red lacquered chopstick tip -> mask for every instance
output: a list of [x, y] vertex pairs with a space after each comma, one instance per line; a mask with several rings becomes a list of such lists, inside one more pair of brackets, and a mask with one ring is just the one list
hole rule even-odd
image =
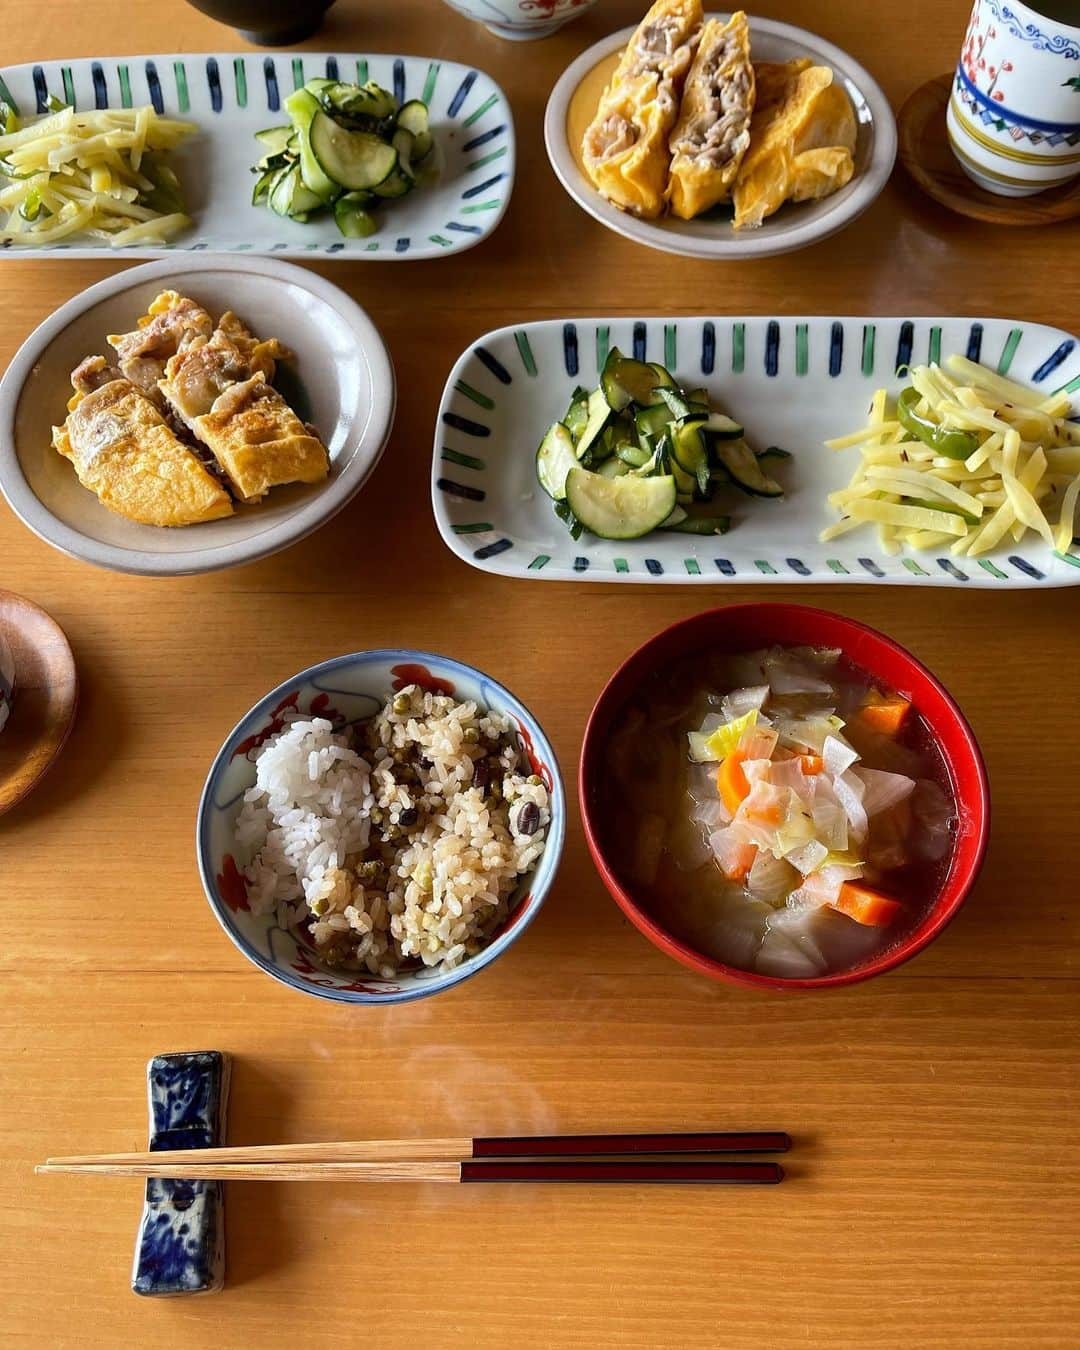
[[475, 1138], [472, 1142], [473, 1159], [711, 1153], [786, 1152], [791, 1148], [790, 1135], [777, 1131], [719, 1132], [612, 1134]]
[[699, 1161], [627, 1160], [621, 1161], [533, 1161], [511, 1160], [484, 1162], [462, 1162], [461, 1167], [461, 1182], [566, 1182], [656, 1184], [776, 1184], [783, 1180], [783, 1170], [778, 1164]]

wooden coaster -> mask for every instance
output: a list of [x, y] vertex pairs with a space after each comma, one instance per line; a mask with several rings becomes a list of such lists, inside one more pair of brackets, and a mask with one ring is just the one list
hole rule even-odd
[[906, 169], [924, 191], [935, 200], [960, 214], [989, 223], [1017, 226], [1030, 226], [1051, 224], [1080, 215], [1080, 175], [1063, 185], [1027, 197], [1006, 197], [991, 193], [978, 186], [964, 173], [951, 150], [946, 133], [946, 110], [951, 91], [953, 75], [944, 74], [923, 84], [908, 97], [898, 116], [899, 156]]
[[22, 596], [0, 588], [0, 631], [10, 647], [15, 666], [15, 687], [9, 719], [0, 731], [0, 815], [14, 806], [36, 785], [63, 748], [74, 721], [78, 693], [77, 676], [72, 652], [63, 631], [46, 612]]

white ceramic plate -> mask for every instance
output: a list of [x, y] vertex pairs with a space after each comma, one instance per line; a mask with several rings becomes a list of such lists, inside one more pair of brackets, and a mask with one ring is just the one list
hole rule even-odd
[[658, 250], [685, 256], [720, 259], [768, 256], [802, 248], [840, 230], [864, 211], [881, 192], [893, 168], [897, 143], [895, 120], [885, 95], [867, 71], [841, 49], [795, 26], [753, 16], [749, 18], [754, 61], [784, 61], [809, 55], [817, 64], [830, 66], [852, 100], [858, 123], [854, 176], [849, 184], [823, 201], [785, 205], [757, 229], [736, 233], [727, 218], [705, 217], [685, 222], [669, 216], [657, 221], [641, 220], [615, 208], [598, 193], [579, 165], [568, 139], [568, 117], [575, 92], [593, 68], [626, 45], [635, 28], [627, 27], [598, 42], [575, 60], [554, 86], [545, 114], [544, 137], [551, 166], [569, 194], [584, 210], [616, 233]]
[[[311, 533], [344, 506], [367, 480], [389, 436], [395, 404], [394, 373], [386, 348], [367, 314], [337, 287], [306, 269], [272, 259], [198, 257], [165, 261], [125, 270], [76, 296], [37, 328], [20, 348], [0, 384], [0, 489], [17, 515], [41, 538], [69, 555], [117, 571], [157, 575], [191, 574], [235, 566], [275, 553]], [[88, 353], [112, 354], [104, 335], [128, 330], [158, 292], [171, 287], [203, 303], [215, 319], [230, 307], [260, 335], [279, 337], [295, 354], [294, 360], [281, 363], [277, 380], [301, 416], [315, 424], [330, 454], [331, 472], [325, 483], [276, 487], [259, 505], [239, 506], [232, 517], [179, 529], [137, 525], [107, 510], [77, 479], [72, 466], [51, 447], [51, 427], [63, 421], [70, 392], [69, 372]]]
[[[25, 116], [42, 110], [50, 93], [79, 108], [152, 105], [165, 114], [196, 122], [200, 130], [176, 150], [174, 161], [194, 226], [165, 247], [134, 246], [115, 251], [106, 241], [75, 239], [32, 249], [13, 246], [0, 250], [0, 256], [161, 257], [182, 250], [245, 252], [291, 257], [407, 260], [439, 256], [473, 247], [496, 228], [508, 204], [514, 179], [515, 141], [510, 105], [499, 86], [483, 72], [456, 62], [411, 56], [273, 52], [269, 54], [176, 54], [47, 62], [0, 68], [0, 98], [11, 99]], [[380, 230], [368, 239], [344, 240], [329, 213], [302, 224], [276, 217], [265, 205], [251, 206], [252, 166], [262, 152], [252, 133], [259, 129], [288, 122], [280, 106], [297, 84], [323, 75], [350, 80], [374, 80], [404, 99], [421, 98], [428, 102], [440, 159], [438, 179], [379, 212]]]
[[[817, 534], [837, 518], [825, 496], [846, 483], [857, 461], [857, 451], [827, 452], [821, 442], [862, 426], [873, 390], [884, 385], [897, 392], [896, 367], [960, 352], [1049, 393], [1065, 387], [1073, 394], [1073, 415], [1080, 418], [1080, 345], [1061, 330], [994, 319], [806, 318], [621, 318], [539, 322], [487, 333], [457, 361], [444, 391], [435, 441], [432, 486], [435, 517], [446, 545], [472, 566], [509, 576], [545, 579], [706, 585], [721, 582], [845, 582], [1002, 587], [1062, 586], [1080, 584], [1080, 557], [1054, 555], [1033, 535], [976, 560], [927, 553], [894, 557], [883, 554], [872, 525], [822, 546]], [[549, 423], [564, 416], [574, 386], [595, 386], [606, 354], [614, 345], [630, 356], [663, 362], [689, 387], [707, 386], [715, 402], [745, 424], [752, 445], [786, 447], [795, 457], [774, 470], [787, 492], [778, 502], [726, 495], [733, 528], [723, 536], [702, 537], [657, 531], [639, 540], [616, 543], [585, 534], [573, 541], [535, 478], [535, 451]]]

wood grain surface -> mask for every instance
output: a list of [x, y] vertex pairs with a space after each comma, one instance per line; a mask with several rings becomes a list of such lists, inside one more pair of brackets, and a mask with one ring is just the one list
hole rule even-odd
[[[506, 221], [486, 245], [451, 260], [319, 267], [367, 307], [388, 340], [403, 393], [393, 440], [369, 486], [340, 517], [294, 550], [244, 570], [162, 582], [102, 573], [53, 553], [0, 507], [0, 583], [45, 605], [70, 635], [83, 683], [79, 720], [57, 769], [0, 823], [0, 892], [6, 920], [0, 955], [0, 1281], [5, 1344], [63, 1350], [150, 1346], [512, 1350], [647, 1347], [743, 1349], [1080, 1346], [1080, 1184], [1072, 1152], [1080, 1023], [1076, 862], [1077, 593], [819, 587], [693, 589], [542, 584], [485, 576], [456, 562], [437, 539], [427, 498], [431, 431], [441, 385], [457, 353], [489, 327], [520, 320], [600, 313], [984, 313], [1075, 328], [1080, 305], [1080, 224], [1006, 232], [949, 214], [898, 172], [877, 204], [845, 232], [800, 254], [743, 264], [706, 264], [651, 253], [606, 232], [564, 197], [540, 143], [543, 105], [556, 75], [589, 43], [636, 18], [637, 2], [608, 0], [542, 44], [506, 45], [432, 0], [376, 5], [340, 0], [311, 49], [406, 51], [476, 63], [510, 91], [521, 147], [520, 176]], [[623, 920], [588, 862], [574, 803], [562, 872], [538, 922], [492, 969], [448, 994], [402, 1007], [349, 1009], [298, 996], [254, 970], [226, 940], [201, 893], [193, 851], [194, 810], [208, 764], [230, 726], [266, 690], [306, 664], [358, 647], [413, 643], [478, 663], [520, 695], [546, 725], [572, 786], [585, 716], [610, 671], [643, 638], [697, 608], [757, 596], [826, 605], [883, 628], [929, 663], [964, 707], [985, 750], [994, 794], [993, 840], [983, 877], [959, 918], [927, 952], [895, 973], [846, 991], [776, 998], [711, 984], [672, 964]], [[215, 1047], [234, 1055], [229, 1142], [716, 1128], [787, 1128], [796, 1139], [782, 1187], [700, 1188], [230, 1186], [227, 1290], [207, 1300], [140, 1301], [127, 1289], [142, 1183], [31, 1174], [45, 1156], [145, 1146], [145, 1062], [154, 1052]], [[956, 59], [967, 4], [768, 0], [758, 12], [805, 26], [846, 48], [880, 79], [893, 105]], [[7, 8], [2, 60], [139, 52], [216, 50], [240, 40], [187, 7], [53, 2]], [[3, 260], [0, 362], [60, 303], [122, 263]]]

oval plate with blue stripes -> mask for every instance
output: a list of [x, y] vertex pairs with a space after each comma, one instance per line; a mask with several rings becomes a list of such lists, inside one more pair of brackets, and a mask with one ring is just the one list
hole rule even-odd
[[[98, 257], [115, 253], [137, 258], [160, 257], [182, 251], [243, 252], [283, 257], [411, 260], [464, 251], [491, 234], [506, 211], [514, 181], [515, 139], [510, 105], [500, 87], [486, 74], [462, 63], [411, 56], [274, 52], [100, 58], [20, 65], [0, 69], [0, 95], [26, 117], [43, 111], [50, 94], [79, 109], [151, 105], [161, 113], [195, 122], [199, 129], [172, 157], [194, 225], [167, 245], [113, 248], [104, 240], [71, 238], [51, 245], [0, 248], [0, 256]], [[302, 224], [273, 215], [265, 205], [251, 206], [252, 166], [263, 152], [253, 132], [289, 121], [281, 106], [285, 98], [308, 79], [324, 76], [362, 83], [371, 78], [404, 100], [421, 98], [429, 105], [439, 160], [438, 179], [379, 211], [380, 231], [366, 239], [343, 239], [329, 212]]]
[[[975, 560], [934, 553], [886, 555], [870, 525], [823, 545], [818, 534], [838, 517], [826, 501], [827, 494], [845, 485], [857, 462], [857, 451], [826, 451], [823, 441], [863, 426], [874, 389], [904, 387], [896, 368], [961, 353], [1046, 394], [1065, 388], [1073, 396], [1071, 416], [1080, 421], [1080, 343], [1062, 330], [995, 319], [929, 318], [760, 318], [601, 319], [539, 322], [492, 331], [459, 357], [444, 391], [436, 429], [432, 481], [434, 512], [443, 540], [464, 562], [503, 575], [544, 579], [689, 584], [724, 582], [822, 582], [1002, 587], [1066, 586], [1080, 583], [1080, 551], [1055, 555], [1033, 534]], [[723, 536], [702, 537], [657, 531], [637, 541], [611, 542], [584, 533], [574, 542], [535, 478], [535, 451], [549, 424], [564, 415], [574, 386], [595, 386], [607, 352], [615, 346], [634, 357], [662, 362], [688, 387], [708, 386], [713, 402], [743, 423], [754, 448], [779, 445], [795, 456], [775, 470], [787, 493], [778, 502], [726, 494], [722, 509], [731, 509], [732, 529]]]

